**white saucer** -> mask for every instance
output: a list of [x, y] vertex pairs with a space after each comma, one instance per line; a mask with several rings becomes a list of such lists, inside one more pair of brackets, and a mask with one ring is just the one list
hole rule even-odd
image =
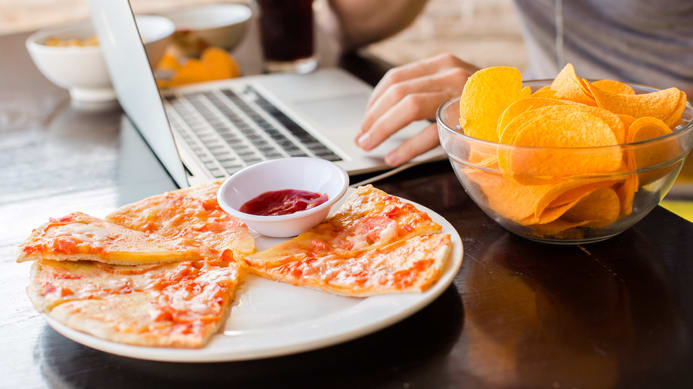
[[[410, 202], [423, 211], [427, 212], [434, 221], [442, 226], [443, 232], [451, 235], [452, 249], [441, 278], [427, 292], [377, 296], [365, 298], [353, 298], [339, 296], [250, 276], [245, 281], [239, 288], [228, 319], [221, 332], [214, 336], [210, 343], [201, 349], [181, 349], [132, 346], [108, 341], [71, 329], [44, 315], [49, 325], [64, 336], [91, 348], [118, 355], [147, 360], [185, 362], [212, 362], [245, 360], [286, 355], [325, 347], [366, 335], [393, 324], [415, 313], [433, 301], [451, 284], [461, 265], [463, 256], [463, 244], [455, 228], [440, 215], [418, 204]], [[286, 239], [256, 237], [258, 251], [270, 247]]]

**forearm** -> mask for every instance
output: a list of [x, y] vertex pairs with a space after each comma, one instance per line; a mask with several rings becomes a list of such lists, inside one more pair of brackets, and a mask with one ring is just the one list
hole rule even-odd
[[402, 30], [414, 21], [425, 5], [427, 0], [327, 0], [340, 25], [342, 45], [346, 50], [360, 47], [386, 38], [393, 35]]

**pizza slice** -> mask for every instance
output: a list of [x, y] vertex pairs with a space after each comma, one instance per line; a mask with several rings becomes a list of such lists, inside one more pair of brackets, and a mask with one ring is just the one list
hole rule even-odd
[[196, 259], [200, 257], [199, 250], [194, 247], [172, 243], [160, 237], [129, 229], [82, 213], [76, 212], [57, 219], [52, 219], [47, 223], [34, 230], [26, 241], [20, 245], [20, 252], [17, 262], [40, 259], [47, 259], [61, 261], [78, 261], [85, 260], [124, 265], [167, 262]]
[[275, 261], [258, 260], [252, 257], [246, 258], [246, 262], [256, 274], [270, 279], [295, 285], [309, 287], [337, 294], [349, 296], [368, 296], [393, 293], [425, 291], [439, 279], [451, 248], [450, 236], [446, 234], [433, 234], [412, 237], [375, 248], [350, 252], [340, 251], [313, 253], [296, 253], [279, 258]]
[[94, 262], [64, 262], [41, 260], [33, 264], [30, 283], [27, 292], [36, 309], [68, 327], [111, 341], [133, 345], [195, 348], [204, 346], [217, 331], [224, 321], [241, 274], [241, 265], [231, 260], [214, 261], [208, 260], [186, 261], [167, 264], [128, 266], [111, 265]]
[[220, 183], [215, 183], [174, 191], [150, 197], [123, 207], [107, 216], [106, 220], [132, 229], [161, 236], [179, 244], [200, 247], [206, 257], [216, 257], [229, 248], [235, 255], [248, 255], [255, 251], [254, 240], [245, 224], [222, 210], [217, 201], [217, 193]]
[[254, 262], [265, 261], [280, 261], [287, 256], [320, 255], [343, 251], [348, 252], [379, 247], [400, 240], [415, 236], [440, 232], [442, 227], [431, 220], [428, 214], [417, 209], [414, 205], [405, 202], [370, 185], [366, 185], [355, 189], [347, 198], [334, 215], [328, 218], [320, 224], [292, 239], [279, 244], [270, 249], [253, 255]]

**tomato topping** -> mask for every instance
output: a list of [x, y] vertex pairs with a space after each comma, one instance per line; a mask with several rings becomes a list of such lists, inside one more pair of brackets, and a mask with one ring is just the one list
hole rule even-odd
[[54, 242], [54, 249], [56, 252], [68, 254], [73, 254], [78, 252], [78, 246], [79, 242], [75, 238], [71, 237], [58, 237]]
[[273, 191], [263, 193], [256, 197], [248, 201], [241, 206], [240, 211], [249, 214], [264, 216], [273, 216], [290, 214], [316, 207], [328, 200], [328, 196], [324, 194], [300, 190], [289, 189], [285, 190]]
[[52, 273], [52, 277], [55, 279], [63, 279], [67, 280], [78, 279], [84, 278], [81, 275], [68, 273], [67, 272], [63, 272], [61, 273]]
[[44, 293], [51, 293], [56, 291], [57, 290], [55, 286], [53, 284], [49, 283], [45, 284]]
[[23, 247], [22, 251], [23, 251], [25, 255], [29, 255], [35, 252], [39, 252], [42, 251], [42, 245], [37, 244], [37, 245]]
[[223, 232], [227, 229], [225, 223], [217, 222], [208, 222], [203, 229], [205, 231], [209, 231], [217, 233]]
[[50, 219], [51, 222], [55, 221], [56, 222], [64, 223], [65, 222], [69, 222], [73, 221], [74, 217], [74, 215], [68, 215], [57, 219], [51, 218]]
[[315, 253], [315, 252], [324, 251], [328, 249], [329, 249], [329, 245], [324, 241], [319, 239], [315, 239], [311, 241], [311, 251]]

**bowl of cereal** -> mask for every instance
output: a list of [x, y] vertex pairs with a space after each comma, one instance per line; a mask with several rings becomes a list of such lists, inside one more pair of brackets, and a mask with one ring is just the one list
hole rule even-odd
[[[115, 94], [112, 88], [109, 73], [94, 29], [89, 21], [72, 25], [43, 29], [29, 36], [26, 41], [26, 46], [29, 53], [34, 62], [43, 75], [55, 84], [68, 90], [72, 99], [80, 101], [106, 101], [115, 99]], [[153, 67], [161, 59], [174, 31], [174, 24], [167, 19], [159, 16], [137, 16], [136, 20], [150, 63]]]
[[496, 79], [470, 80], [462, 97], [445, 102], [437, 111], [439, 137], [458, 179], [471, 199], [490, 217], [507, 230], [530, 240], [558, 244], [577, 244], [601, 241], [625, 231], [646, 216], [665, 196], [673, 184], [693, 144], [693, 110], [684, 93], [675, 88], [660, 90], [640, 85], [583, 80], [573, 76], [568, 89], [560, 86], [566, 77], [560, 74], [555, 80], [522, 81], [518, 73], [512, 87], [503, 81], [502, 94], [484, 90], [493, 87]]

